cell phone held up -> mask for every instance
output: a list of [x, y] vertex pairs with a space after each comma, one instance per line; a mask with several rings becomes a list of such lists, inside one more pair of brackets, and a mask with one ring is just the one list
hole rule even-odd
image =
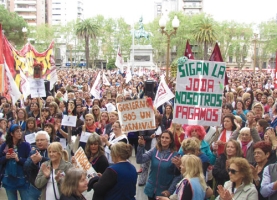
[[11, 154], [15, 152], [14, 151], [13, 148], [9, 148], [7, 152], [7, 153]]

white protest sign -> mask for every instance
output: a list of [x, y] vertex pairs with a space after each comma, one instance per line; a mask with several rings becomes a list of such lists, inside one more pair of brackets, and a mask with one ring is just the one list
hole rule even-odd
[[122, 131], [122, 132], [127, 133], [125, 132], [130, 132], [142, 130], [151, 130], [156, 128], [155, 121], [155, 117], [153, 108], [150, 106], [146, 99], [137, 99], [137, 100], [122, 102], [117, 104], [117, 108]]
[[173, 116], [173, 122], [176, 123], [192, 125], [219, 126], [221, 122], [222, 104], [222, 98], [224, 87], [224, 80], [225, 78], [226, 64], [223, 62], [205, 61], [191, 60], [187, 60], [182, 67], [178, 67], [176, 88], [175, 97], [175, 102]]
[[33, 133], [25, 135], [25, 141], [29, 143], [30, 144], [32, 144], [36, 142], [35, 139], [35, 133]]
[[80, 142], [88, 143], [87, 142], [87, 141], [90, 135], [91, 137], [92, 133], [88, 132], [83, 132], [81, 133]]
[[169, 88], [166, 82], [165, 81], [164, 76], [162, 76], [157, 90], [154, 102], [154, 106], [157, 108], [161, 105], [173, 98], [174, 98], [174, 94], [172, 92]]
[[56, 68], [54, 69], [50, 72], [50, 90], [52, 90], [54, 86], [54, 85], [58, 80], [58, 78]]
[[60, 142], [63, 148], [66, 148], [67, 147], [66, 142], [66, 138], [60, 138]]
[[76, 127], [77, 117], [78, 116], [71, 116], [63, 115], [63, 117], [61, 125], [73, 127]]
[[111, 103], [106, 104], [105, 106], [107, 109], [108, 113], [109, 113], [116, 110], [116, 107]]
[[44, 80], [42, 79], [29, 79], [30, 88], [31, 98], [44, 97], [46, 97], [46, 93], [45, 89]]
[[83, 169], [83, 170], [87, 171], [87, 174], [90, 175], [94, 173], [96, 173], [94, 169], [91, 165], [87, 158], [87, 157], [82, 147], [79, 147], [77, 151], [75, 152], [74, 156], [77, 164], [76, 167], [79, 168]]

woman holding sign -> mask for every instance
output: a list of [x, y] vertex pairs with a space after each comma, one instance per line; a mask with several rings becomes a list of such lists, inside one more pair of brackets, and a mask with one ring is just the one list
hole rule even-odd
[[148, 151], [144, 153], [144, 149], [145, 141], [142, 136], [139, 136], [138, 144], [139, 142], [138, 151], [136, 157], [136, 162], [139, 164], [145, 163], [151, 161], [150, 173], [145, 187], [144, 192], [148, 197], [149, 200], [155, 200], [155, 197], [164, 195], [168, 196], [165, 191], [169, 188], [172, 181], [175, 175], [179, 172], [175, 166], [170, 160], [175, 156], [177, 156], [177, 152], [175, 151], [175, 147], [174, 136], [170, 131], [166, 130], [160, 135], [160, 140], [158, 140], [157, 146]]

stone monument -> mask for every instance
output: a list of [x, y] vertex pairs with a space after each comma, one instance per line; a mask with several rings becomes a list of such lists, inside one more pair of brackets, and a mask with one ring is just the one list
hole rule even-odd
[[[153, 61], [153, 49], [151, 43], [151, 36], [153, 36], [151, 32], [147, 31], [144, 30], [143, 19], [143, 17], [140, 17], [139, 22], [139, 29], [137, 30], [133, 30], [133, 32], [132, 33], [137, 44], [132, 44], [130, 50], [130, 59], [133, 70], [136, 68], [142, 67], [148, 69], [154, 69], [155, 65]], [[143, 40], [141, 42], [141, 39], [145, 39]], [[143, 44], [139, 43], [143, 42]]]

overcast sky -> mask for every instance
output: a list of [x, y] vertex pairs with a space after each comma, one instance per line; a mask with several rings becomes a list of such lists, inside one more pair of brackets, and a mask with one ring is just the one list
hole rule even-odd
[[[277, 0], [265, 0], [261, 1], [247, 0], [204, 0], [204, 11], [207, 13], [212, 15], [214, 19], [219, 21], [226, 20], [234, 20], [238, 22], [244, 22], [248, 23], [253, 22], [259, 23], [261, 21], [265, 21], [271, 19], [276, 19], [277, 9]], [[104, 15], [105, 19], [109, 17], [116, 18], [123, 17], [127, 23], [137, 22], [142, 14], [144, 19], [144, 23], [154, 20], [154, 2], [159, 0], [102, 0], [98, 1], [94, 0], [84, 0], [85, 8], [85, 17], [92, 17], [98, 14]]]

